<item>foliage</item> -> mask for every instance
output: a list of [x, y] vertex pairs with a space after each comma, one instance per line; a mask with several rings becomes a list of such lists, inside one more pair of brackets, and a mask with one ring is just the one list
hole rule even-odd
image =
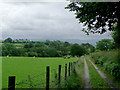
[[109, 51], [105, 52], [107, 51], [96, 52], [98, 53], [93, 53], [91, 54], [94, 62], [96, 63], [94, 64], [102, 65], [100, 66], [104, 67], [104, 69], [110, 73], [110, 74], [114, 76], [114, 78], [118, 79], [120, 76], [120, 57], [117, 56], [120, 55], [118, 51], [119, 50], [113, 50], [111, 51], [107, 52]]
[[[31, 41], [24, 43], [24, 40], [22, 39], [16, 41], [20, 42], [23, 42], [20, 44], [21, 43], [16, 43], [15, 44], [16, 40], [12, 40], [14, 41], [11, 43], [7, 42], [9, 43], [3, 43], [2, 47], [3, 47], [2, 55], [5, 56], [9, 55], [12, 56], [25, 56], [34, 57], [32, 56], [41, 57], [59, 57], [67, 55], [71, 54], [70, 53], [70, 48], [71, 44], [68, 42], [63, 42], [58, 40], [56, 41], [51, 41], [47, 40], [43, 42], [41, 41], [42, 42], [38, 41]], [[39, 42], [41, 43], [38, 43]]]
[[87, 50], [88, 54], [94, 52], [95, 51], [95, 47], [88, 43], [82, 43], [82, 45], [81, 46], [85, 48]]
[[97, 42], [96, 44], [96, 48], [100, 50], [111, 50], [112, 49], [114, 44], [112, 40], [108, 39], [102, 39], [102, 40]]
[[115, 27], [115, 31], [114, 31], [112, 36], [116, 45], [116, 47], [118, 47], [119, 49], [120, 45], [120, 29], [119, 31], [117, 24]]
[[115, 63], [108, 63], [104, 64], [104, 66], [106, 71], [107, 71], [117, 79], [120, 77], [120, 65]]
[[120, 19], [119, 10], [119, 3], [115, 2], [71, 2], [66, 8], [66, 9], [70, 9], [70, 11], [75, 11], [76, 16], [77, 20], [78, 18], [80, 22], [84, 23], [85, 26], [88, 26], [87, 30], [84, 29], [82, 30], [88, 34], [91, 32], [94, 33], [101, 33], [101, 34], [107, 31], [107, 27], [105, 26], [108, 26], [108, 30], [110, 30], [110, 31], [114, 29], [111, 27], [117, 23], [119, 24], [118, 27], [120, 24], [120, 22], [117, 21]]
[[6, 43], [12, 43], [14, 41], [10, 38], [8, 38], [3, 41]]
[[61, 87], [59, 88], [79, 88], [80, 86], [79, 81], [80, 83], [80, 80], [75, 69], [75, 66], [72, 71], [70, 76], [68, 77], [66, 81], [63, 82], [62, 80]]
[[4, 56], [5, 54], [5, 56], [9, 55], [13, 55], [14, 53], [15, 51], [16, 53], [15, 49], [16, 49], [14, 45], [10, 43], [6, 43], [2, 45], [2, 55]]
[[28, 52], [28, 54], [26, 54], [30, 57], [34, 57], [33, 56], [37, 57], [39, 55], [35, 52]]
[[34, 47], [33, 43], [30, 42], [30, 43], [24, 45], [24, 48], [30, 48]]
[[77, 44], [73, 44], [71, 47], [71, 51], [70, 49], [71, 53], [71, 55], [73, 56], [77, 56], [75, 55], [80, 56], [81, 56], [85, 54], [86, 52], [85, 48], [76, 43]]

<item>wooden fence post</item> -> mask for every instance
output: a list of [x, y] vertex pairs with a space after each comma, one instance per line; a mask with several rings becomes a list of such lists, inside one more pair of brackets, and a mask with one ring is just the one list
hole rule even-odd
[[72, 70], [72, 61], [71, 63], [71, 72]]
[[28, 81], [31, 83], [29, 84], [31, 88], [32, 86], [33, 88], [31, 78], [29, 74], [28, 76]]
[[70, 77], [70, 61], [69, 63], [69, 70], [68, 68], [69, 75]]
[[9, 76], [9, 79], [8, 90], [15, 90], [15, 76]]
[[49, 86], [50, 74], [50, 67], [48, 65], [46, 68], [46, 90], [49, 90]]
[[58, 87], [60, 87], [61, 75], [61, 65], [59, 65], [58, 76]]
[[75, 63], [74, 61], [74, 65], [75, 67]]
[[67, 64], [65, 64], [65, 81], [67, 78]]

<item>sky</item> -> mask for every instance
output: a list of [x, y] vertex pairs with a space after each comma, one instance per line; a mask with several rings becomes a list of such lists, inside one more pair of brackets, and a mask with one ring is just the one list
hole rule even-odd
[[11, 2], [9, 3], [0, 3], [0, 15], [1, 19], [0, 24], [0, 31], [2, 34], [0, 38], [1, 39], [3, 40], [9, 37], [10, 37], [13, 39], [20, 39], [39, 40], [57, 40], [68, 41], [72, 43], [84, 43], [88, 42], [93, 43], [102, 39], [111, 39], [110, 31], [102, 35], [98, 34], [93, 34], [87, 35], [82, 31], [83, 25], [82, 27], [82, 23], [78, 23], [78, 21], [75, 17], [74, 12], [68, 12], [70, 11], [65, 9], [65, 6], [67, 6], [69, 2], [29, 2], [24, 3], [26, 2], [19, 3]]

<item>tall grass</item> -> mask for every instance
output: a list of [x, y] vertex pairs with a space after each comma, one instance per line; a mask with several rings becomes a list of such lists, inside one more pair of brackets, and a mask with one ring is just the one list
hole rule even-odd
[[79, 78], [76, 72], [75, 67], [74, 67], [71, 74], [67, 79], [68, 80], [64, 81], [66, 80], [62, 81], [60, 89], [61, 88], [79, 88], [80, 86], [79, 81], [80, 83]]
[[94, 53], [91, 54], [91, 55], [94, 59], [95, 60], [101, 58], [104, 62], [105, 64], [105, 62], [109, 63], [107, 62], [111, 63], [115, 63], [120, 65], [120, 49], [115, 49], [117, 50], [107, 51], [102, 51]]
[[64, 79], [61, 84], [61, 88], [84, 88], [84, 62], [83, 58], [84, 57], [80, 58], [78, 63], [73, 67], [71, 74], [69, 77], [68, 76], [66, 82]]
[[92, 53], [91, 55], [92, 59], [95, 63], [96, 64], [100, 66], [98, 67], [103, 67], [103, 70], [109, 73], [114, 79], [116, 81], [120, 83], [120, 49], [115, 49], [117, 50], [105, 51], [101, 51], [96, 53]]

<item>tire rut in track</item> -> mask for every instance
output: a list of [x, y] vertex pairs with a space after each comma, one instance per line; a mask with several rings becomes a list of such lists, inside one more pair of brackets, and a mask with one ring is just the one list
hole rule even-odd
[[115, 84], [104, 75], [105, 74], [101, 72], [91, 60], [89, 58], [89, 60], [94, 67], [100, 75], [104, 80], [105, 81], [106, 81], [108, 85], [112, 88], [118, 88]]
[[84, 59], [84, 65], [85, 77], [85, 88], [92, 88], [90, 82], [89, 72], [87, 64], [85, 58]]

